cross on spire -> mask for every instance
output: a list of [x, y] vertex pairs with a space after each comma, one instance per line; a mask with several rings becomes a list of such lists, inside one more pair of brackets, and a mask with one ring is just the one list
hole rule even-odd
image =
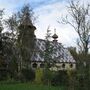
[[54, 34], [56, 34], [56, 27], [54, 30]]

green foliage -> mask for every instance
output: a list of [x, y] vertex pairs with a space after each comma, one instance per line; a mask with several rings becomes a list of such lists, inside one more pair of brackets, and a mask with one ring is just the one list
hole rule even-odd
[[51, 42], [50, 40], [51, 38], [51, 33], [49, 29], [49, 27], [48, 27], [46, 35], [45, 48], [44, 53], [43, 57], [44, 56], [45, 63], [45, 67], [47, 70], [51, 67], [49, 66], [53, 66], [55, 63], [54, 64], [54, 59], [52, 59], [52, 54], [54, 50], [53, 51], [54, 47]]
[[44, 83], [42, 82], [43, 74], [43, 69], [39, 68], [37, 68], [35, 72], [35, 83], [40, 84]]
[[52, 73], [49, 69], [45, 68], [43, 71], [43, 78], [42, 79], [44, 84], [49, 85], [51, 85]]
[[0, 81], [8, 79], [7, 78], [8, 74], [6, 69], [2, 69], [1, 71], [0, 69]]
[[69, 70], [67, 71], [68, 77], [68, 85], [67, 83], [68, 87], [67, 86], [68, 90], [78, 90], [74, 88], [76, 88], [77, 81], [77, 77], [76, 79], [77, 72], [73, 70]]
[[68, 47], [68, 49], [75, 60], [78, 61], [78, 54], [76, 50], [76, 47]]
[[90, 86], [90, 73], [89, 75], [86, 73], [89, 73], [85, 71], [87, 70], [83, 69], [83, 73], [82, 71], [77, 71], [76, 78], [77, 82], [76, 85], [76, 89], [79, 90], [89, 90], [90, 88], [89, 84]]
[[69, 77], [69, 81], [71, 81], [71, 85], [69, 85], [73, 88], [76, 88], [76, 90], [89, 90], [90, 88], [89, 84], [90, 86], [90, 54], [84, 53], [77, 53], [73, 48], [73, 50], [69, 48], [70, 51], [76, 61], [76, 66], [77, 64], [76, 69], [77, 67], [76, 72], [77, 73], [75, 73]]
[[64, 86], [68, 84], [68, 76], [67, 71], [59, 71], [55, 72], [53, 77], [52, 80], [52, 85], [57, 86], [63, 86], [64, 84]]
[[[68, 89], [71, 90], [89, 90], [90, 88], [89, 84], [90, 86], [90, 78], [88, 74], [86, 74], [88, 73], [84, 71], [86, 71], [84, 67], [82, 72], [82, 70], [68, 71], [68, 82], [69, 80], [68, 85]], [[79, 67], [79, 69], [80, 69], [80, 68]]]
[[[48, 26], [46, 37], [45, 45], [44, 58], [46, 64], [48, 64], [52, 61], [52, 54], [53, 48], [50, 41], [51, 37], [51, 34], [49, 29], [48, 31], [49, 27]], [[45, 65], [47, 66], [49, 65]]]
[[29, 69], [22, 69], [21, 73], [21, 77], [20, 75], [22, 81], [26, 82], [25, 81], [27, 82], [28, 81], [33, 81], [35, 78], [35, 73], [31, 68]]
[[17, 77], [18, 70], [18, 66], [17, 59], [13, 56], [12, 60], [9, 62], [8, 67], [8, 72], [10, 77], [16, 79]]

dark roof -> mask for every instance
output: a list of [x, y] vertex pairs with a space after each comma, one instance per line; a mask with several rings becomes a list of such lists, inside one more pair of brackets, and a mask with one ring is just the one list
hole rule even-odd
[[[50, 42], [52, 47], [53, 47], [53, 52], [51, 56], [52, 56], [52, 60], [55, 60], [55, 62], [66, 62], [71, 63], [69, 62], [74, 63], [75, 63], [75, 61], [70, 53], [67, 48], [64, 48], [61, 43], [56, 42], [56, 43], [52, 41]], [[40, 39], [36, 39], [35, 45], [35, 49], [33, 54], [32, 57], [32, 61], [44, 61], [44, 57], [43, 57], [45, 49], [45, 40]]]

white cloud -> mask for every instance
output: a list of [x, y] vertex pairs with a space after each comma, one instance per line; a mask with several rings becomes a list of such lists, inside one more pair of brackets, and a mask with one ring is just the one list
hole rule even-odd
[[[51, 27], [50, 29], [52, 30], [52, 34], [54, 30], [55, 27], [57, 29], [57, 33], [59, 37], [58, 40], [60, 42], [66, 46], [72, 46], [70, 45], [75, 46], [76, 46], [76, 41], [78, 37], [77, 33], [75, 31], [72, 27], [68, 25], [58, 24], [57, 21], [59, 18], [59, 17], [64, 16], [66, 16], [68, 13], [66, 6], [69, 5], [66, 1], [66, 0], [61, 1], [63, 2], [59, 2], [48, 4], [39, 8], [35, 9], [35, 11], [39, 16], [38, 20], [40, 21], [37, 23], [36, 22], [37, 31], [36, 29], [36, 34], [38, 38], [43, 38], [44, 40], [46, 32], [48, 25], [52, 26]], [[84, 4], [90, 3], [90, 1], [86, 0], [80, 0], [80, 3], [86, 3]], [[69, 17], [69, 21], [71, 18], [72, 17]]]
[[0, 9], [4, 9], [5, 16], [6, 18], [10, 16], [11, 14], [16, 12], [18, 8], [24, 4], [25, 0], [0, 0]]
[[37, 29], [36, 32], [36, 36], [39, 38], [45, 39], [46, 32], [48, 25], [52, 26], [50, 28], [53, 34], [54, 32], [53, 33], [54, 29], [55, 27], [56, 29], [56, 31], [58, 35], [59, 36], [58, 41], [66, 46], [76, 45], [75, 44], [75, 39], [77, 36], [76, 32], [72, 29], [74, 28], [72, 28], [68, 25], [59, 24], [57, 21], [59, 17], [63, 16], [61, 15], [66, 15], [67, 13], [66, 7], [67, 3], [63, 2], [61, 3], [55, 2], [57, 3], [50, 4], [46, 6], [40, 7], [42, 8], [36, 9], [35, 13], [36, 12], [39, 16], [39, 19], [38, 17], [39, 22], [37, 23], [36, 24]]
[[[54, 29], [55, 27], [57, 31], [56, 31], [58, 35], [59, 36], [58, 41], [66, 46], [75, 45], [76, 45], [75, 43], [76, 37], [77, 39], [77, 35], [76, 33], [72, 27], [68, 25], [59, 24], [58, 25], [57, 20], [59, 20], [61, 16], [63, 16], [67, 15], [67, 11], [66, 7], [68, 3], [66, 2], [69, 0], [51, 0], [52, 3], [51, 4], [49, 0], [48, 2], [50, 3], [44, 4], [43, 2], [43, 5], [38, 5], [40, 6], [36, 5], [38, 6], [34, 9], [36, 16], [39, 15], [37, 22], [35, 25], [36, 25], [37, 29], [35, 32], [35, 33], [38, 39], [39, 38], [45, 39], [46, 31], [49, 24], [50, 26], [50, 28], [52, 32], [52, 34], [54, 33]], [[20, 7], [26, 3], [30, 2], [31, 4], [33, 3], [35, 5], [34, 3], [39, 4], [44, 1], [45, 2], [44, 0], [2, 0], [4, 1], [0, 0], [0, 8], [6, 8], [6, 17], [12, 14], [12, 12], [16, 12]], [[85, 3], [90, 2], [90, 1], [86, 0], [80, 0], [80, 2], [84, 2]], [[47, 0], [46, 1], [47, 3]]]

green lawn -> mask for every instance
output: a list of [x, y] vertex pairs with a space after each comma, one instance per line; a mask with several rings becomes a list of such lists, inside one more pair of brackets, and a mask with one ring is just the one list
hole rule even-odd
[[66, 90], [62, 87], [55, 87], [51, 86], [37, 85], [32, 85], [29, 83], [24, 83], [20, 84], [0, 84], [0, 90]]

